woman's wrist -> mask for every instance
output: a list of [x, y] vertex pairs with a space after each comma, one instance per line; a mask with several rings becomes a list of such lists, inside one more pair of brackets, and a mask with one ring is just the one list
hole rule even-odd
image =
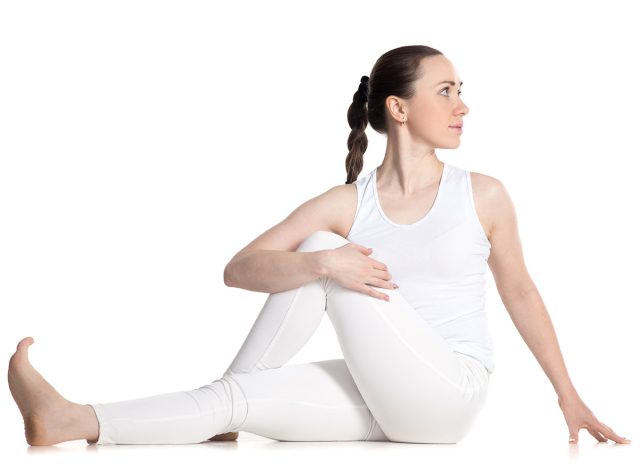
[[558, 393], [558, 403], [562, 405], [563, 404], [567, 402], [578, 400], [582, 400], [581, 399], [574, 387], [569, 390], [564, 392]]
[[330, 277], [331, 268], [332, 254], [333, 249], [324, 249], [318, 251], [312, 252], [313, 256], [310, 258], [313, 258], [314, 268], [315, 274], [319, 277], [325, 276]]

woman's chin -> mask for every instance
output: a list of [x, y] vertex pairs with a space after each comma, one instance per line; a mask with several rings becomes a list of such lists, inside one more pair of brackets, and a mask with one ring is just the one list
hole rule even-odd
[[461, 141], [459, 138], [457, 142], [448, 142], [439, 147], [443, 149], [455, 149], [459, 147], [461, 142]]

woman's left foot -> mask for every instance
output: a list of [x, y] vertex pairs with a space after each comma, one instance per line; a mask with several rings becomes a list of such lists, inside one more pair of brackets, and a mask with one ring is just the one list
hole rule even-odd
[[218, 434], [207, 440], [214, 441], [232, 441], [237, 439], [238, 437], [238, 432], [226, 432], [228, 433]]
[[8, 370], [8, 382], [11, 393], [19, 408], [24, 420], [25, 435], [28, 445], [51, 445], [71, 439], [69, 429], [72, 403], [64, 398], [33, 368], [28, 359], [28, 347], [35, 341], [30, 337], [26, 337], [19, 342], [16, 351], [10, 359]]

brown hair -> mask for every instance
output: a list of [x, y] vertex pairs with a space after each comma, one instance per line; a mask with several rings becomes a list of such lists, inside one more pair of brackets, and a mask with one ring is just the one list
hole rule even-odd
[[353, 101], [347, 110], [347, 118], [351, 131], [348, 138], [347, 145], [349, 150], [345, 164], [347, 172], [346, 185], [356, 180], [363, 167], [363, 155], [368, 145], [368, 139], [365, 132], [368, 121], [378, 133], [386, 134], [386, 99], [390, 94], [405, 99], [410, 99], [415, 93], [414, 83], [419, 77], [419, 68], [421, 60], [425, 57], [444, 54], [438, 50], [424, 45], [410, 45], [389, 50], [379, 57], [372, 69], [369, 77], [363, 75], [358, 90], [353, 96]]

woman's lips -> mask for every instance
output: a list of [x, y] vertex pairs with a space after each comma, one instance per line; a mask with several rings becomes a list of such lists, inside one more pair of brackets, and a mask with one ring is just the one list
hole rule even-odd
[[449, 126], [451, 127], [448, 127], [454, 130], [454, 131], [459, 133], [463, 133], [462, 127]]

